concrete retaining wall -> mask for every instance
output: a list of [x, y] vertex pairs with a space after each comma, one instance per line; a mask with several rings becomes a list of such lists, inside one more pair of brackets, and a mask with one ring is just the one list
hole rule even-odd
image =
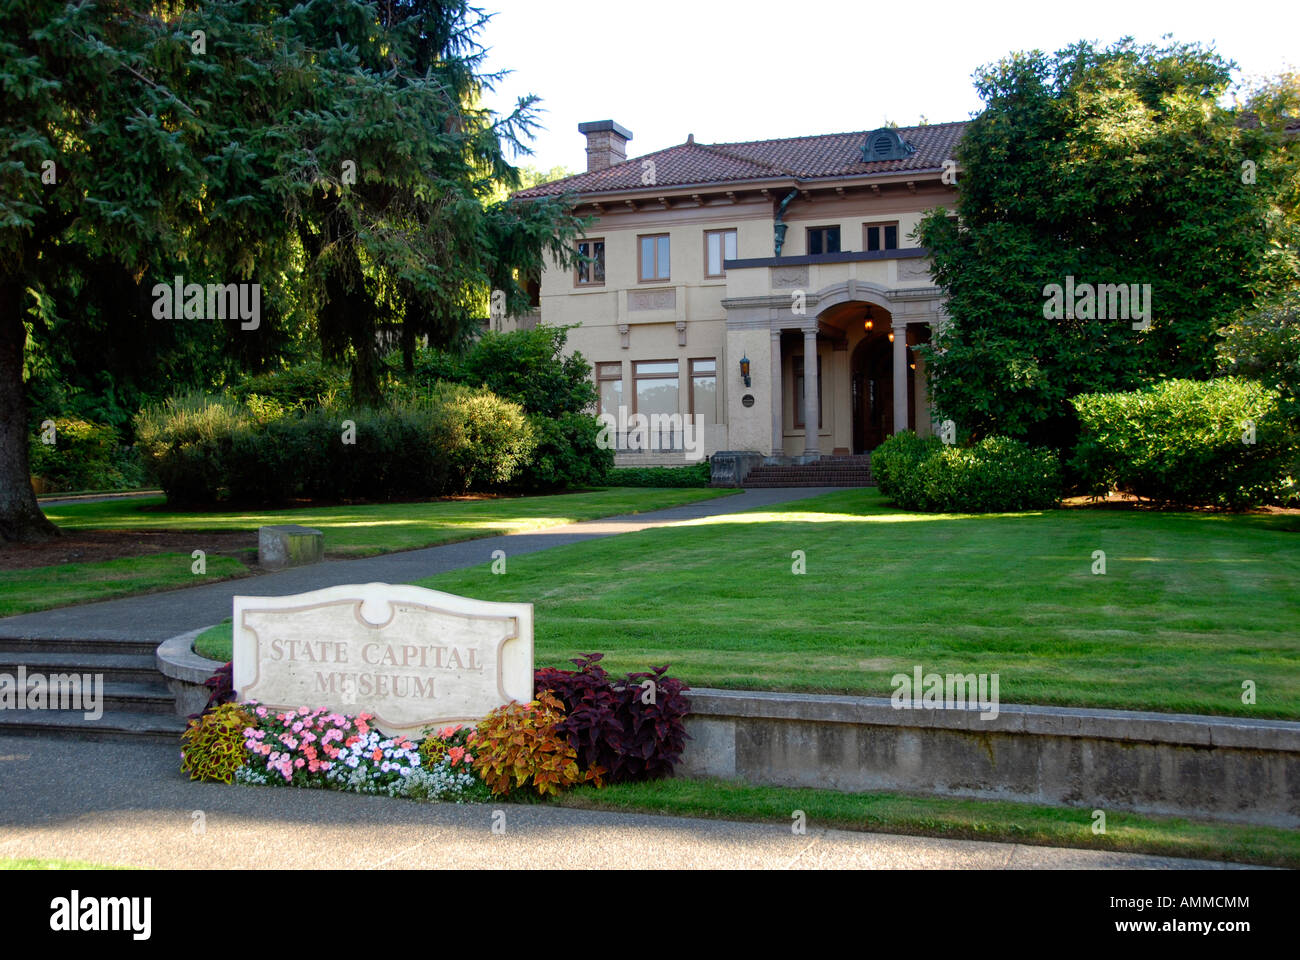
[[1300, 828], [1300, 723], [1187, 715], [1003, 705], [996, 718], [982, 720], [977, 710], [894, 710], [889, 699], [695, 689], [691, 691], [690, 740], [677, 773], [683, 776], [713, 776], [759, 784], [826, 788], [849, 792], [894, 791], [998, 799], [1224, 820]]
[[[898, 710], [887, 699], [700, 689], [690, 691], [689, 739], [677, 775], [736, 779], [756, 784], [834, 789], [847, 792], [890, 791], [970, 797], [1193, 817], [1300, 829], [1300, 722], [1001, 704], [996, 718], [982, 719], [976, 710]], [[156, 659], [175, 695], [178, 715], [201, 711], [209, 692], [202, 684], [221, 664], [198, 656], [191, 647], [198, 630], [164, 642]]]

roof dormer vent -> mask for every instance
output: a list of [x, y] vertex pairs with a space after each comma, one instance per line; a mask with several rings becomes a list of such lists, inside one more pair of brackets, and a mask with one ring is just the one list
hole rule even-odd
[[870, 162], [905, 159], [916, 152], [916, 148], [904, 140], [896, 129], [885, 127], [868, 133], [861, 151], [863, 162]]

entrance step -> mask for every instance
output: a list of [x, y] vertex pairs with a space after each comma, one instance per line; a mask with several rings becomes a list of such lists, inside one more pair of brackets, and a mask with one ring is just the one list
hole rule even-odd
[[746, 477], [743, 485], [747, 488], [778, 487], [809, 487], [820, 486], [843, 487], [861, 487], [873, 485], [869, 455], [850, 456], [825, 456], [810, 463], [761, 465], [753, 468]]
[[186, 729], [187, 721], [176, 714], [175, 698], [155, 660], [156, 642], [88, 638], [54, 639], [14, 637], [0, 637], [0, 674], [17, 681], [20, 670], [28, 679], [28, 688], [36, 675], [48, 681], [59, 674], [98, 677], [100, 717], [87, 718], [84, 700], [77, 709], [28, 709], [26, 698], [18, 709], [9, 709], [0, 704], [0, 736], [45, 736], [94, 741], [144, 740], [179, 744], [179, 735]]

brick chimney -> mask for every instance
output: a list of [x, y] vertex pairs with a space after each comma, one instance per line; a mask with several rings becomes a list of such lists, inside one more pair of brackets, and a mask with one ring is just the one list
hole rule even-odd
[[625, 143], [633, 137], [631, 132], [612, 120], [579, 123], [578, 130], [587, 137], [587, 172], [602, 170], [626, 159]]

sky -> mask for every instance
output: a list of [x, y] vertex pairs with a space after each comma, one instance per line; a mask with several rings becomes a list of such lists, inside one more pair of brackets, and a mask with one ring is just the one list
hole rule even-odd
[[981, 105], [970, 80], [976, 68], [1016, 50], [1056, 50], [1083, 38], [1108, 44], [1126, 35], [1151, 43], [1170, 33], [1180, 42], [1200, 41], [1240, 65], [1239, 76], [1247, 80], [1300, 67], [1300, 4], [1293, 0], [1240, 0], [1236, 3], [1088, 0], [1084, 3], [1034, 2], [868, 2], [744, 0], [474, 0], [494, 16], [479, 39], [490, 49], [486, 69], [512, 71], [485, 100], [488, 106], [502, 113], [529, 92], [542, 98], [541, 128], [531, 145], [535, 155], [515, 160], [545, 170], [560, 165], [578, 173], [586, 168], [585, 139], [576, 129], [579, 122], [613, 119], [633, 132], [627, 156], [638, 156], [684, 142], [689, 134], [704, 143], [765, 139], [873, 129], [891, 121], [901, 126], [968, 119]]

